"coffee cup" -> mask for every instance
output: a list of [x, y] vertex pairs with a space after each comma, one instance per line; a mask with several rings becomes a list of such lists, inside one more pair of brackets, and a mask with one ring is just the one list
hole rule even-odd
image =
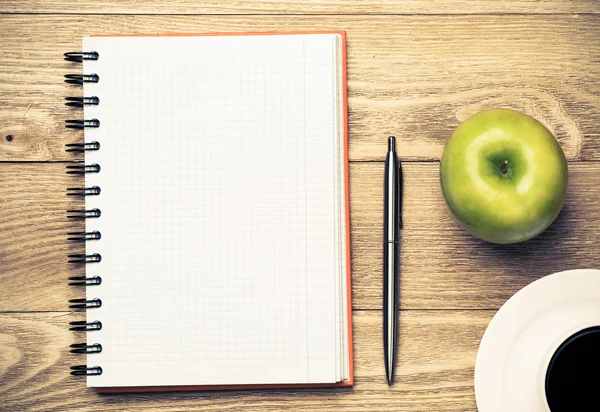
[[568, 337], [555, 351], [548, 365], [545, 376], [545, 394], [548, 410], [552, 412], [575, 412], [600, 411], [600, 325], [582, 329]]

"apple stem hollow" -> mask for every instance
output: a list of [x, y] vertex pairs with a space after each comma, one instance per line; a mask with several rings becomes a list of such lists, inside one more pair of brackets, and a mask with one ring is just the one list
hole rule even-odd
[[508, 160], [505, 160], [503, 164], [502, 164], [500, 169], [503, 174], [506, 174], [508, 171]]

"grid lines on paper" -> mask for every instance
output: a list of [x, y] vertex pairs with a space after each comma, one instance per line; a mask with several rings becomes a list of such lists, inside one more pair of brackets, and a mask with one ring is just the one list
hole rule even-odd
[[[132, 246], [121, 249], [116, 270], [124, 275], [113, 280], [114, 293], [123, 303], [116, 307], [122, 320], [119, 360], [155, 360], [251, 358], [297, 356], [306, 350], [298, 339], [306, 327], [299, 305], [305, 296], [294, 272], [305, 271], [305, 263], [297, 251], [305, 249], [304, 193], [295, 186], [305, 183], [296, 173], [299, 149], [291, 145], [303, 127], [288, 101], [302, 90], [275, 87], [278, 80], [294, 85], [295, 71], [272, 72], [297, 67], [273, 58], [233, 59], [190, 59], [179, 65], [163, 61], [132, 60], [124, 67], [116, 93], [136, 97], [134, 105], [123, 101], [114, 113], [125, 122], [124, 132], [114, 134], [119, 140], [117, 186], [114, 190], [119, 223], [110, 231]], [[252, 81], [236, 81], [234, 70], [243, 70]], [[193, 269], [184, 255], [198, 253]], [[241, 340], [238, 331], [250, 327], [246, 342]], [[177, 233], [187, 225], [197, 227], [192, 233]], [[250, 99], [259, 102], [256, 114], [248, 103]], [[232, 188], [242, 190], [242, 196], [233, 196]], [[286, 256], [275, 256], [276, 251], [287, 251]], [[278, 127], [265, 128], [267, 120]], [[162, 88], [149, 91], [155, 84], [162, 84]], [[241, 239], [234, 238], [241, 227]], [[139, 241], [146, 236], [154, 242]], [[197, 80], [202, 88], [192, 87]], [[284, 142], [289, 150], [282, 151]], [[232, 250], [224, 256], [222, 250]], [[162, 247], [155, 251], [156, 242]], [[191, 143], [193, 138], [202, 144]]]

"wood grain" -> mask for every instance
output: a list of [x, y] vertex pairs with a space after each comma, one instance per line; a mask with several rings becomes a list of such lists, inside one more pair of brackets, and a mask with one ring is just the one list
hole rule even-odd
[[380, 338], [382, 317], [378, 311], [355, 311], [354, 316], [356, 385], [350, 389], [288, 390], [174, 393], [164, 394], [134, 394], [101, 396], [86, 387], [83, 379], [69, 376], [68, 366], [82, 363], [81, 355], [68, 354], [68, 344], [82, 341], [84, 337], [68, 332], [68, 322], [78, 319], [82, 316], [66, 313], [22, 314], [0, 314], [0, 409], [8, 411], [70, 410], [87, 411], [137, 410], [141, 411], [212, 410], [280, 410], [293, 406], [294, 410], [305, 411], [319, 409], [369, 411], [392, 409], [406, 411], [472, 411], [476, 410], [472, 384], [474, 363], [479, 342], [494, 311], [417, 311], [401, 312], [400, 321], [401, 328], [399, 356], [396, 385], [388, 387], [383, 366], [383, 352]]
[[[458, 226], [449, 213], [439, 190], [438, 163], [405, 163], [404, 228], [402, 232], [401, 261], [401, 304], [404, 309], [458, 308], [497, 309], [514, 293], [534, 280], [559, 270], [600, 266], [600, 256], [597, 252], [600, 239], [600, 188], [597, 177], [600, 172], [600, 162], [570, 163], [570, 185], [567, 203], [557, 221], [541, 236], [524, 244], [505, 246], [491, 245], [473, 238]], [[0, 206], [3, 212], [0, 216], [0, 285], [0, 311], [67, 310], [67, 300], [83, 292], [66, 285], [67, 276], [83, 273], [84, 268], [68, 266], [66, 254], [82, 250], [66, 242], [66, 232], [83, 226], [66, 221], [65, 209], [80, 207], [82, 203], [65, 196], [66, 187], [77, 186], [78, 179], [64, 175], [64, 164], [34, 164], [2, 163], [0, 167]], [[381, 246], [383, 165], [379, 163], [352, 163], [351, 168], [351, 229], [354, 307], [358, 309], [378, 309], [381, 305]]]
[[598, 5], [592, 0], [446, 0], [439, 1], [401, 0], [375, 0], [371, 1], [353, 0], [303, 0], [288, 2], [283, 6], [280, 1], [268, 0], [205, 0], [201, 1], [185, 0], [181, 1], [165, 0], [159, 2], [150, 0], [104, 0], [100, 1], [86, 0], [75, 2], [63, 0], [30, 0], [25, 2], [17, 0], [5, 0], [0, 7], [0, 13], [67, 13], [80, 14], [91, 13], [114, 14], [323, 14], [457, 14], [498, 13], [600, 13]]
[[[37, 15], [3, 15], [0, 30], [3, 46], [0, 50], [0, 78], [2, 121], [0, 125], [0, 161], [51, 161], [72, 159], [63, 150], [65, 143], [82, 140], [81, 134], [63, 129], [64, 119], [81, 117], [80, 113], [62, 105], [64, 96], [81, 95], [81, 89], [63, 84], [62, 74], [79, 71], [81, 67], [62, 61], [62, 52], [80, 49], [82, 36], [92, 33], [141, 33], [280, 30], [344, 29], [348, 34], [348, 63], [350, 154], [351, 160], [383, 160], [386, 135], [397, 134], [403, 159], [434, 160], [439, 158], [445, 141], [457, 125], [468, 116], [481, 110], [494, 107], [511, 107], [528, 113], [544, 122], [555, 134], [570, 160], [600, 160], [600, 76], [600, 15], [528, 15], [423, 16], [260, 16], [138, 16], [116, 15], [109, 16]], [[579, 2], [523, 2], [545, 7], [554, 4], [579, 4]], [[11, 143], [4, 139], [7, 134], [15, 135]], [[132, 2], [113, 2], [125, 8]], [[596, 2], [581, 2], [591, 7]]]
[[81, 187], [81, 181], [65, 174], [65, 164], [10, 164], [2, 163], [0, 167], [0, 245], [0, 282], [2, 286], [0, 294], [0, 310], [9, 311], [67, 309], [67, 301], [83, 292], [67, 285], [67, 277], [85, 273], [85, 267], [69, 267], [67, 263], [67, 254], [81, 252], [83, 248], [71, 245], [66, 240], [68, 231], [81, 231], [84, 227], [81, 222], [70, 222], [66, 217], [66, 211], [72, 209], [82, 209], [84, 205], [80, 199], [65, 196], [67, 187]]

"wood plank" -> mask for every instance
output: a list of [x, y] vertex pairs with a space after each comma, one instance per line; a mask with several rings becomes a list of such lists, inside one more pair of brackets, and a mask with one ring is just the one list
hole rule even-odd
[[[569, 189], [566, 203], [557, 219], [548, 230], [528, 242], [512, 245], [494, 245], [474, 238], [461, 228], [451, 215], [442, 197], [439, 182], [439, 164], [407, 164], [403, 165], [404, 181], [403, 229], [401, 233], [401, 307], [409, 308], [498, 308], [517, 291], [531, 282], [554, 272], [571, 269], [600, 267], [600, 257], [597, 252], [600, 236], [597, 229], [600, 219], [600, 189], [598, 183], [599, 163], [569, 163]], [[351, 195], [353, 286], [355, 307], [377, 309], [382, 301], [382, 254], [381, 250], [383, 197], [383, 164], [353, 164], [351, 179]]]
[[[452, 218], [440, 194], [437, 163], [405, 163], [404, 168], [405, 181], [404, 216], [405, 227], [402, 232], [401, 281], [401, 305], [406, 309], [449, 308], [498, 308], [514, 293], [534, 280], [559, 270], [600, 266], [600, 256], [597, 251], [600, 234], [597, 229], [600, 218], [600, 187], [597, 183], [600, 170], [600, 163], [570, 163], [570, 187], [566, 206], [554, 225], [539, 237], [524, 244], [505, 246], [487, 244], [468, 235]], [[66, 285], [67, 276], [83, 273], [84, 268], [69, 266], [66, 261], [68, 252], [82, 251], [66, 241], [66, 232], [83, 227], [67, 221], [64, 210], [82, 205], [64, 196], [66, 187], [76, 185], [77, 179], [64, 175], [64, 164], [23, 164], [5, 163], [0, 165], [0, 244], [0, 311], [67, 310], [67, 300], [83, 292]], [[354, 307], [358, 309], [378, 309], [381, 305], [381, 246], [383, 165], [379, 163], [352, 163], [351, 168], [351, 229]]]
[[598, 5], [592, 0], [471, 0], [437, 1], [433, 2], [416, 0], [377, 0], [366, 2], [359, 0], [335, 0], [331, 1], [311, 0], [303, 0], [290, 2], [283, 7], [280, 2], [269, 0], [251, 0], [247, 1], [237, 0], [205, 0], [201, 1], [185, 0], [169, 0], [157, 2], [149, 0], [103, 0], [99, 1], [87, 0], [76, 2], [71, 2], [64, 0], [32, 0], [25, 2], [17, 0], [5, 0], [0, 7], [0, 13], [61, 13], [84, 14], [91, 13], [114, 14], [463, 14], [498, 13], [599, 13]]
[[[0, 89], [4, 95], [0, 102], [0, 160], [67, 160], [72, 158], [64, 152], [64, 144], [82, 139], [81, 133], [64, 130], [63, 120], [82, 115], [62, 105], [64, 96], [81, 95], [81, 89], [63, 84], [62, 74], [79, 71], [81, 67], [62, 61], [62, 52], [80, 49], [81, 36], [93, 33], [140, 33], [279, 30], [343, 29], [348, 31], [348, 53], [350, 156], [352, 160], [383, 160], [386, 135], [397, 134], [403, 159], [430, 160], [439, 158], [445, 141], [459, 123], [471, 114], [492, 107], [511, 107], [533, 115], [547, 125], [556, 135], [569, 159], [600, 160], [600, 83], [600, 15], [514, 16], [508, 15], [484, 16], [372, 16], [367, 19], [359, 16], [264, 16], [258, 19], [254, 16], [136, 16], [3, 15], [0, 31], [4, 46], [0, 51]], [[6, 142], [5, 135], [14, 135], [12, 142]]]
[[10, 164], [2, 163], [0, 167], [0, 235], [0, 282], [3, 286], [0, 290], [0, 311], [41, 310], [67, 310], [67, 300], [81, 296], [82, 290], [67, 286], [67, 277], [85, 273], [85, 268], [75, 268], [67, 266], [67, 254], [82, 252], [83, 248], [72, 245], [67, 242], [67, 232], [84, 230], [83, 222], [73, 222], [66, 218], [66, 211], [72, 209], [83, 209], [83, 202], [79, 199], [66, 196], [66, 187], [81, 187], [80, 180], [66, 175], [65, 164]]
[[0, 396], [3, 410], [52, 410], [57, 409], [107, 411], [119, 410], [162, 411], [189, 410], [280, 410], [287, 407], [299, 411], [321, 409], [366, 411], [385, 410], [420, 411], [472, 411], [476, 409], [472, 385], [474, 363], [479, 342], [494, 311], [419, 311], [401, 312], [400, 321], [401, 329], [399, 358], [396, 384], [389, 388], [385, 380], [381, 334], [381, 313], [372, 311], [359, 311], [354, 313], [354, 338], [356, 385], [351, 389], [289, 390], [173, 393], [169, 394], [127, 394], [100, 396], [86, 387], [83, 379], [68, 376], [68, 365], [85, 363], [81, 356], [68, 353], [68, 345], [85, 339], [84, 335], [75, 335], [68, 331], [68, 321], [79, 319], [81, 315], [64, 313], [26, 314], [0, 314]]

